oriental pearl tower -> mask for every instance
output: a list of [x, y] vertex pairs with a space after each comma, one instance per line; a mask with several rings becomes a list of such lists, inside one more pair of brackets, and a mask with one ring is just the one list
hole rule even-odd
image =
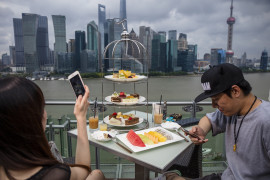
[[232, 46], [233, 30], [233, 25], [235, 22], [235, 18], [231, 15], [233, 15], [233, 0], [231, 0], [230, 15], [231, 16], [227, 19], [228, 29], [228, 38], [227, 45], [226, 60], [227, 63], [232, 63], [232, 58], [234, 54], [233, 49], [232, 51]]

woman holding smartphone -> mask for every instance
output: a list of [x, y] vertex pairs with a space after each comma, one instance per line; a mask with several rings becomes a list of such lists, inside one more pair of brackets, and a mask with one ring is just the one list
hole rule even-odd
[[86, 121], [86, 115], [89, 104], [87, 100], [89, 96], [89, 90], [87, 86], [84, 87], [86, 91], [83, 97], [81, 95], [77, 98], [74, 111], [77, 121], [78, 134], [76, 152], [75, 165], [69, 165], [58, 162], [52, 154], [44, 132], [47, 119], [47, 115], [44, 108], [45, 102], [43, 94], [40, 88], [34, 83], [24, 78], [12, 77], [0, 79], [0, 179], [3, 180], [9, 179], [13, 180], [20, 179], [27, 179], [31, 180], [40, 179], [45, 180], [49, 179], [54, 180], [70, 180], [99, 179], [103, 179], [103, 174], [98, 170], [93, 171], [90, 175], [90, 150], [87, 136]]

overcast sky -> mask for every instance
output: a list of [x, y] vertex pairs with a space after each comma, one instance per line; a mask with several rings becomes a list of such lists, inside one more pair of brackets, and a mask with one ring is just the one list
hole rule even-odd
[[[199, 58], [203, 58], [204, 53], [210, 53], [210, 48], [220, 48], [227, 49], [227, 36], [228, 26], [226, 21], [229, 16], [231, 0], [126, 0], [127, 4], [127, 8], [128, 30], [130, 31], [132, 27], [138, 35], [139, 26], [149, 26], [156, 32], [160, 31], [177, 30], [177, 34], [182, 33], [187, 34], [187, 39], [189, 44], [197, 44], [198, 48]], [[4, 53], [9, 51], [9, 45], [14, 45], [13, 18], [21, 18], [23, 13], [33, 13], [48, 17], [49, 31], [49, 38], [50, 48], [53, 49], [54, 35], [52, 20], [51, 15], [65, 15], [66, 19], [67, 39], [74, 39], [76, 30], [86, 30], [87, 23], [93, 20], [98, 24], [98, 4], [102, 4], [106, 6], [106, 18], [112, 18], [119, 17], [120, 5], [120, 0], [24, 0], [0, 0], [0, 54]], [[261, 52], [265, 49], [270, 53], [270, 0], [234, 0], [234, 10], [233, 15], [236, 19], [233, 32], [233, 44], [232, 46], [236, 56], [240, 58], [245, 51], [249, 59], [260, 58]]]

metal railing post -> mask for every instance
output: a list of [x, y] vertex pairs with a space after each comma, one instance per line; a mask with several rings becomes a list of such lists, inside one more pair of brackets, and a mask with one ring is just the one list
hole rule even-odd
[[[60, 142], [61, 146], [60, 149], [61, 147], [60, 151], [62, 156], [64, 155], [64, 146], [63, 133], [63, 129], [61, 128], [59, 128]], [[62, 121], [64, 117], [65, 119], [65, 116], [62, 116], [62, 117], [58, 119], [59, 125], [61, 125], [63, 121]]]
[[193, 113], [191, 115], [193, 116], [191, 117], [195, 119], [196, 117], [196, 104], [194, 100], [193, 103], [193, 107], [191, 112]]
[[[72, 145], [71, 138], [72, 137], [68, 136], [68, 133], [67, 133], [67, 137], [68, 151], [68, 157], [72, 157]], [[67, 122], [68, 120], [67, 127], [67, 131], [69, 131], [71, 128], [70, 123], [71, 125], [70, 119], [71, 118], [67, 117]]]
[[53, 123], [52, 120], [49, 124], [49, 133], [50, 141], [54, 141], [55, 139], [54, 138], [54, 134]]

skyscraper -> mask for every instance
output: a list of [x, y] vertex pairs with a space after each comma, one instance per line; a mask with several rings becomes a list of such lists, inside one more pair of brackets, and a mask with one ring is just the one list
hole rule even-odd
[[80, 65], [81, 67], [81, 63], [80, 59], [81, 61], [80, 55], [81, 57], [81, 52], [86, 49], [85, 32], [86, 31], [75, 31], [75, 57], [73, 65], [75, 65], [72, 67], [76, 68], [73, 70], [79, 70], [81, 69]]
[[161, 42], [166, 42], [166, 31], [158, 31], [158, 34], [162, 35], [161, 40]]
[[54, 50], [54, 63], [55, 65], [57, 71], [58, 69], [58, 55], [62, 54], [67, 52], [66, 37], [66, 20], [65, 16], [59, 15], [52, 15], [53, 24], [54, 28], [55, 39]]
[[226, 60], [227, 63], [232, 63], [232, 58], [234, 54], [233, 50], [232, 49], [233, 30], [233, 25], [235, 22], [235, 18], [231, 15], [233, 15], [233, 0], [231, 0], [230, 15], [231, 16], [227, 19], [228, 29], [228, 38], [227, 45]]
[[102, 52], [98, 52], [102, 55], [104, 50], [105, 45], [104, 32], [105, 34], [104, 30], [104, 26], [106, 21], [106, 7], [104, 5], [98, 4], [98, 28], [100, 35], [100, 47], [101, 45], [100, 51]]
[[169, 30], [168, 35], [168, 39], [171, 40], [177, 40], [177, 30]]
[[24, 50], [23, 37], [22, 20], [22, 19], [17, 18], [13, 18], [14, 37], [15, 43], [15, 58], [14, 64], [16, 67], [16, 71], [23, 71], [23, 67], [25, 66], [24, 57]]
[[101, 67], [101, 61], [99, 61], [98, 55], [99, 45], [98, 40], [99, 36], [98, 27], [94, 21], [91, 21], [87, 26], [87, 49], [93, 51], [92, 54], [95, 53], [95, 56], [91, 56], [91, 57], [95, 57], [97, 59], [94, 59], [95, 63], [93, 64], [97, 65], [97, 67], [93, 67], [91, 68], [96, 68], [97, 71], [99, 71]]
[[151, 62], [152, 46], [152, 41], [154, 32], [150, 27], [140, 26], [139, 29], [139, 41], [143, 44], [147, 51], [148, 55], [149, 67], [151, 67]]
[[[127, 19], [126, 8], [126, 0], [120, 0], [120, 20]], [[127, 22], [126, 20], [124, 23], [124, 24], [127, 31], [128, 31]]]
[[[46, 65], [50, 64], [49, 59], [49, 46], [48, 29], [48, 24], [47, 17], [45, 16], [39, 16], [38, 22], [37, 35], [37, 52], [39, 65], [41, 68], [44, 68], [44, 65]], [[41, 69], [43, 70], [45, 69]]]
[[22, 16], [23, 37], [24, 50], [24, 54], [26, 70], [27, 73], [32, 73], [35, 71], [39, 71], [39, 65], [37, 55], [37, 32], [39, 16], [40, 15], [34, 14], [23, 13]]
[[218, 65], [219, 64], [218, 60], [219, 54], [218, 52], [223, 49], [221, 48], [212, 48], [211, 50], [211, 54], [210, 65], [215, 66], [213, 65]]
[[262, 53], [260, 63], [260, 69], [264, 71], [268, 70], [267, 69], [268, 61], [268, 53], [265, 49]]
[[94, 21], [91, 21], [91, 22], [87, 24], [87, 49], [92, 50], [96, 50], [97, 52], [98, 48], [98, 27]]
[[178, 44], [178, 50], [182, 50], [180, 51], [184, 50], [187, 50], [188, 48], [187, 35], [183, 33], [179, 33]]

